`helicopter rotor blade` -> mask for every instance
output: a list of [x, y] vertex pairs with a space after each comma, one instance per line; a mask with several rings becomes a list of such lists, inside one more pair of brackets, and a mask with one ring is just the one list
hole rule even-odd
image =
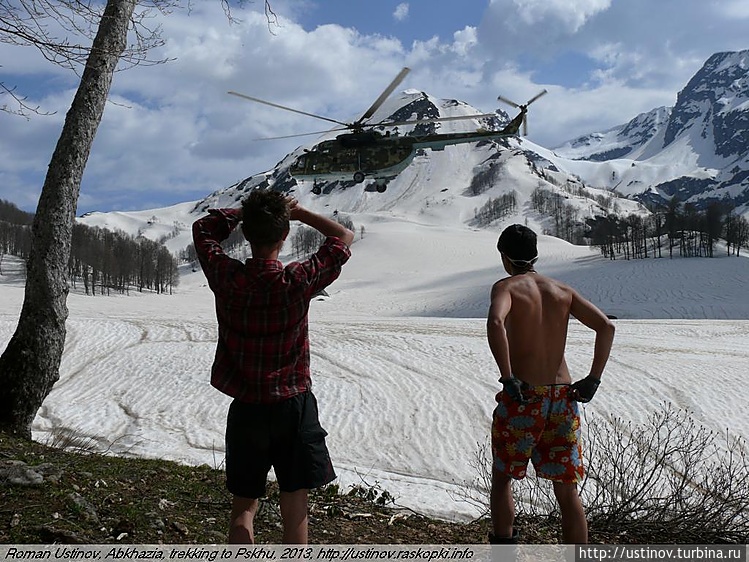
[[[462, 116], [458, 116], [435, 118], [418, 120], [414, 120], [391, 122], [382, 122], [363, 125], [367, 128], [390, 127], [427, 123], [487, 118], [497, 118], [497, 113], [491, 113], [487, 114], [478, 114]], [[350, 126], [329, 129], [324, 131], [320, 131], [288, 135], [269, 137], [264, 137], [253, 139], [254, 141], [265, 140], [274, 140], [292, 138], [305, 136], [320, 135], [328, 133], [349, 130]]]
[[270, 137], [263, 137], [250, 139], [254, 141], [277, 140], [286, 139], [300, 137], [318, 135], [322, 135], [328, 133], [348, 130], [348, 127], [342, 127], [338, 128], [330, 129], [324, 131], [320, 131], [278, 136]]
[[437, 118], [391, 122], [381, 122], [374, 124], [368, 124], [367, 127], [391, 127], [416, 124], [453, 121], [487, 118], [493, 118], [497, 117], [497, 113], [490, 113], [488, 114], [478, 114], [462, 116], [443, 117]]
[[371, 106], [359, 119], [355, 124], [360, 125], [366, 120], [370, 118], [399, 85], [410, 71], [410, 68], [404, 67], [396, 77]]
[[229, 94], [245, 99], [277, 108], [303, 115], [323, 120], [347, 127], [349, 126], [349, 124], [333, 119], [299, 110], [278, 104], [257, 98], [234, 91], [228, 91]]
[[530, 99], [525, 105], [527, 106], [534, 102], [538, 99], [544, 95], [548, 93], [548, 90], [544, 89], [543, 90]]
[[512, 106], [513, 107], [518, 108], [522, 107], [519, 104], [500, 95], [497, 99]]

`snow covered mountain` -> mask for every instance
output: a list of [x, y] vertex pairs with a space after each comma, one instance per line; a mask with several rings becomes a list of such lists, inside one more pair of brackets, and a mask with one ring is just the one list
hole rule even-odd
[[723, 52], [711, 56], [680, 93], [673, 108], [658, 108], [636, 117], [628, 123], [603, 132], [590, 134], [570, 141], [554, 149], [554, 153], [563, 158], [602, 164], [608, 173], [602, 175], [598, 166], [584, 166], [575, 168], [583, 179], [599, 185], [601, 181], [620, 193], [646, 202], [659, 203], [676, 196], [683, 202], [692, 202], [700, 209], [716, 201], [731, 202], [742, 213], [749, 213], [749, 49], [738, 52]]
[[567, 142], [561, 146], [554, 149], [556, 153], [572, 159], [599, 162], [603, 162], [620, 158], [641, 159], [643, 154], [654, 155], [662, 149], [665, 132], [665, 128], [672, 111], [671, 108], [661, 107], [639, 115], [626, 124], [618, 126], [602, 132], [592, 133]]

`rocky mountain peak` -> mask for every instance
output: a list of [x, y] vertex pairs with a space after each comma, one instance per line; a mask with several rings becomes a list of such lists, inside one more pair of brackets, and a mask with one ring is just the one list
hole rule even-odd
[[703, 139], [714, 139], [715, 154], [728, 158], [749, 153], [749, 50], [737, 52], [727, 52], [717, 53], [710, 57], [679, 94], [664, 135], [664, 146], [668, 145], [687, 132], [696, 133]]

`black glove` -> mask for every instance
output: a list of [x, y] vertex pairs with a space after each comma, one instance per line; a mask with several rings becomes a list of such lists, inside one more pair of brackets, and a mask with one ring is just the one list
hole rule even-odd
[[600, 380], [592, 375], [588, 375], [588, 376], [572, 384], [571, 389], [573, 392], [572, 398], [578, 402], [587, 403], [592, 399], [600, 383]]
[[508, 378], [503, 378], [499, 380], [503, 385], [503, 391], [507, 393], [513, 400], [521, 404], [526, 404], [529, 400], [522, 394], [523, 387], [523, 383], [513, 375]]

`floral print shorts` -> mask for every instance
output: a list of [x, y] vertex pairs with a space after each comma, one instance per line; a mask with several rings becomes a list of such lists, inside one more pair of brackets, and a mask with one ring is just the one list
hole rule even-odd
[[519, 404], [504, 392], [499, 392], [496, 397], [498, 404], [494, 411], [492, 430], [492, 448], [494, 469], [515, 479], [522, 479], [526, 476], [528, 461], [532, 461], [537, 476], [554, 481], [566, 483], [576, 483], [582, 480], [584, 473], [580, 443], [580, 421], [578, 403], [568, 397], [570, 385], [544, 385], [523, 388], [523, 395], [530, 400], [525, 404]]

